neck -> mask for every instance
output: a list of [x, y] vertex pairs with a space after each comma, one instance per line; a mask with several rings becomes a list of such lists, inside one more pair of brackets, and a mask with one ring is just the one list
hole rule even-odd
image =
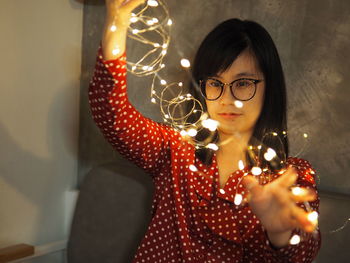
[[218, 151], [218, 154], [224, 156], [234, 156], [239, 159], [244, 161], [244, 163], [246, 163], [246, 159], [245, 155], [248, 144], [251, 137], [251, 133], [245, 133], [227, 134], [220, 132], [219, 133], [219, 137], [220, 147]]

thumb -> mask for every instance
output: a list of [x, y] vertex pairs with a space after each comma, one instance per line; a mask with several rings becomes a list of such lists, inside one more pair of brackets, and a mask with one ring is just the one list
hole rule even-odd
[[243, 178], [242, 183], [244, 187], [248, 190], [251, 195], [258, 195], [262, 192], [263, 188], [259, 183], [257, 179], [255, 177], [251, 176], [247, 176]]
[[124, 4], [127, 9], [131, 11], [130, 12], [138, 6], [144, 3], [147, 0], [130, 0]]

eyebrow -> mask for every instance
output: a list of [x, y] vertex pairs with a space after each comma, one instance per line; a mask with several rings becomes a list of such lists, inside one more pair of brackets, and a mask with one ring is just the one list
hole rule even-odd
[[[258, 75], [254, 73], [246, 72], [242, 72], [240, 73], [239, 73], [233, 76], [237, 78], [244, 77], [258, 77]], [[215, 77], [219, 77], [216, 73], [214, 76]]]

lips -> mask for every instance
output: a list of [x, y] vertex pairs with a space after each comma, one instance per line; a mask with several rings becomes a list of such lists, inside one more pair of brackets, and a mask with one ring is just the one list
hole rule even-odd
[[234, 119], [242, 115], [242, 114], [227, 112], [223, 112], [225, 113], [218, 113], [218, 116], [222, 117], [220, 118], [229, 119]]

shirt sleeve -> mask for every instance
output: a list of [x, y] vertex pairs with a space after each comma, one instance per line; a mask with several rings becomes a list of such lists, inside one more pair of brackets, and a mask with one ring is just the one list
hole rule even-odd
[[[293, 263], [311, 263], [315, 258], [321, 246], [321, 234], [318, 228], [314, 233], [306, 233], [299, 229], [292, 230], [291, 238], [292, 237], [297, 234], [300, 238], [300, 242], [294, 246], [290, 244], [284, 247], [277, 249], [273, 248], [268, 239], [266, 231], [263, 231], [263, 235], [261, 235], [261, 241], [264, 245], [266, 262], [280, 263], [284, 262]], [[297, 183], [300, 187], [311, 188], [317, 191], [315, 180], [315, 173], [309, 162], [305, 160], [296, 158], [291, 158], [289, 162], [292, 165], [298, 170], [298, 176]], [[317, 193], [317, 199], [309, 204], [312, 210], [319, 212], [319, 198]], [[299, 204], [299, 206], [306, 210], [305, 204]]]
[[93, 119], [107, 140], [118, 152], [153, 176], [157, 174], [162, 165], [170, 162], [170, 144], [174, 144], [175, 138], [178, 138], [178, 133], [170, 127], [157, 123], [141, 115], [130, 103], [127, 95], [126, 70], [126, 53], [114, 60], [103, 60], [101, 42], [98, 51], [94, 73], [89, 86], [89, 103]]

